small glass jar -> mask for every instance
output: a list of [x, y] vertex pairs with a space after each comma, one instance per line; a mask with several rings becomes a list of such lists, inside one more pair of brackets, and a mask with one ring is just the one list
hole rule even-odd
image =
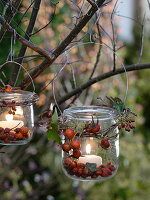
[[60, 130], [62, 133], [62, 164], [63, 170], [68, 177], [79, 180], [84, 181], [99, 180], [99, 181], [103, 180], [108, 179], [114, 176], [117, 171], [118, 167], [119, 145], [119, 138], [117, 125], [115, 121], [117, 114], [114, 109], [102, 106], [83, 106], [79, 107], [75, 107], [67, 109], [63, 112], [63, 118], [62, 123], [60, 126]]
[[38, 96], [34, 93], [26, 91], [20, 90], [20, 88], [13, 88], [12, 90], [7, 92], [8, 91], [2, 90], [0, 92], [0, 144], [5, 145], [22, 145], [27, 143], [31, 140], [33, 132], [34, 123], [34, 119], [33, 104], [34, 103], [38, 100]]

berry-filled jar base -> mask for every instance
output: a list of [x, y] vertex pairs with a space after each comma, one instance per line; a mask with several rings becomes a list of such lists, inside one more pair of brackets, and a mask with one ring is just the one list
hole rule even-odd
[[96, 163], [85, 163], [87, 164], [77, 162], [70, 158], [65, 158], [63, 161], [63, 168], [65, 173], [69, 178], [78, 180], [83, 181], [101, 181], [109, 179], [115, 175], [117, 171], [118, 166], [114, 166], [111, 162], [109, 162], [106, 164], [102, 164], [98, 166], [97, 167]]
[[29, 142], [31, 137], [30, 138], [31, 133], [29, 129], [27, 127], [23, 126], [24, 127], [12, 129], [8, 128], [3, 129], [5, 128], [0, 127], [0, 144], [5, 145], [23, 145]]

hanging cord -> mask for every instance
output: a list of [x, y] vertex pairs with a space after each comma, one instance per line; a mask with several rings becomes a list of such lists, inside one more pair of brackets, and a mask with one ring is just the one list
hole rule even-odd
[[57, 101], [55, 93], [55, 81], [57, 78], [59, 73], [65, 68], [68, 63], [68, 56], [66, 52], [64, 53], [66, 57], [66, 61], [63, 66], [59, 72], [54, 78], [52, 82], [52, 88], [54, 100], [57, 107], [61, 115], [63, 114]]
[[68, 50], [67, 51], [69, 54], [69, 51], [75, 47], [81, 46], [84, 45], [92, 44], [104, 46], [108, 48], [109, 50], [115, 54], [117, 58], [120, 62], [122, 66], [124, 69], [126, 80], [126, 87], [124, 96], [123, 101], [125, 103], [127, 98], [128, 90], [128, 85], [129, 85], [128, 81], [129, 83], [128, 76], [125, 65], [124, 64], [122, 61], [121, 55], [120, 57], [115, 51], [114, 53], [114, 51], [111, 47], [104, 43], [102, 44], [94, 42], [90, 41], [92, 42], [80, 43], [79, 43], [72, 47]]
[[13, 63], [20, 66], [21, 69], [22, 67], [27, 74], [31, 80], [33, 87], [33, 92], [35, 92], [35, 85], [33, 80], [31, 76], [28, 71], [27, 71], [25, 67], [24, 67], [20, 64], [14, 61], [8, 61], [6, 62], [0, 66], [0, 71], [6, 64], [11, 63]]
[[[7, 61], [8, 62], [3, 63], [5, 64], [0, 65], [0, 69], [2, 69], [5, 65], [9, 63], [13, 63], [17, 65], [19, 65], [19, 69], [16, 79], [14, 86], [16, 85], [18, 79], [20, 74], [21, 68], [23, 68], [23, 69], [27, 74], [31, 80], [33, 88], [33, 92], [35, 92], [35, 85], [33, 80], [31, 76], [28, 71], [27, 71], [25, 67], [24, 68], [22, 64], [21, 66], [21, 64], [14, 61], [14, 53], [13, 46], [15, 45], [16, 41], [16, 32], [14, 29], [14, 32], [12, 36], [11, 37], [11, 42], [10, 46], [11, 44], [10, 49], [11, 47], [10, 52], [8, 56]], [[0, 80], [2, 83], [3, 84], [4, 84], [2, 80]], [[9, 58], [10, 56], [10, 60], [9, 62]]]

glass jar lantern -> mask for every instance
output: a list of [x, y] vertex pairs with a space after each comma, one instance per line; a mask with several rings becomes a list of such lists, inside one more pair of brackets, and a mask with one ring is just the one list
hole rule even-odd
[[100, 106], [84, 106], [80, 107], [75, 107], [67, 109], [63, 112], [63, 122], [60, 128], [62, 132], [62, 164], [63, 170], [68, 177], [79, 180], [84, 181], [99, 180], [99, 181], [103, 180], [108, 179], [114, 176], [117, 171], [118, 167], [119, 146], [119, 142], [118, 129], [116, 124], [115, 119], [117, 115], [115, 110], [111, 108]]
[[22, 145], [27, 143], [31, 140], [33, 132], [34, 123], [34, 119], [33, 104], [34, 103], [38, 100], [38, 96], [34, 93], [26, 91], [20, 90], [20, 88], [13, 88], [12, 90], [7, 92], [8, 91], [2, 90], [0, 92], [0, 144], [3, 145]]

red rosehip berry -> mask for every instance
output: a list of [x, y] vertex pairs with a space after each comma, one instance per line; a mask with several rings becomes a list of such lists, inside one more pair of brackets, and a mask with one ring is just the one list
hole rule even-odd
[[110, 175], [106, 172], [104, 172], [100, 175], [103, 177], [108, 177]]
[[100, 129], [100, 125], [97, 124], [94, 128], [92, 128], [91, 132], [94, 133], [98, 132]]
[[5, 87], [5, 91], [9, 92], [12, 91], [12, 87], [10, 85], [6, 85]]
[[83, 172], [83, 169], [82, 168], [78, 168], [77, 172], [77, 176], [81, 176]]
[[135, 122], [135, 119], [130, 119], [130, 122]]
[[71, 165], [73, 161], [72, 160], [71, 158], [65, 158], [64, 161], [64, 165], [67, 167]]
[[62, 149], [67, 152], [71, 150], [71, 147], [69, 142], [65, 142], [67, 143], [62, 144]]
[[50, 111], [46, 113], [46, 116], [47, 118], [51, 118], [52, 117], [52, 113]]
[[78, 150], [73, 150], [73, 157], [78, 158], [81, 156], [81, 152]]
[[76, 167], [72, 169], [73, 174], [77, 174], [78, 168]]
[[87, 133], [91, 133], [91, 129], [92, 131], [90, 123], [88, 126], [87, 124], [86, 131]]
[[79, 140], [74, 140], [69, 144], [73, 147], [72, 148], [76, 149], [80, 149], [80, 144]]
[[77, 167], [77, 163], [76, 162], [72, 162], [69, 167], [69, 170], [72, 170]]
[[126, 131], [130, 132], [130, 130], [131, 130], [129, 126], [126, 126], [125, 129]]
[[117, 169], [112, 165], [111, 165], [107, 167], [109, 168], [108, 169], [112, 170], [110, 171], [115, 171]]
[[20, 131], [19, 133], [15, 134], [16, 139], [22, 140], [23, 139], [23, 135]]
[[20, 128], [16, 128], [14, 131], [17, 133], [21, 132], [20, 131]]
[[88, 175], [90, 173], [90, 169], [88, 168], [84, 168], [83, 170], [83, 174], [86, 175]]
[[28, 127], [23, 126], [23, 127], [20, 128], [20, 132], [23, 134], [27, 134], [29, 131]]
[[104, 173], [107, 173], [108, 175], [112, 175], [112, 171], [108, 168], [106, 168], [102, 169], [103, 174]]
[[103, 170], [97, 170], [95, 173], [96, 175], [101, 176], [103, 172], [101, 171]]
[[110, 147], [110, 143], [108, 138], [103, 138], [105, 139], [102, 139], [100, 144], [102, 148], [106, 149]]
[[107, 165], [111, 165], [112, 163], [111, 162], [107, 162]]
[[11, 108], [13, 109], [11, 110], [16, 111], [16, 108], [14, 107]]
[[76, 134], [74, 130], [70, 129], [66, 129], [65, 132], [65, 136], [70, 139], [74, 139], [73, 138], [75, 135]]
[[118, 129], [121, 130], [122, 128], [122, 126], [120, 125], [118, 125]]
[[90, 176], [92, 177], [90, 178], [97, 178], [99, 176], [95, 174], [94, 174]]
[[8, 114], [12, 114], [13, 112], [10, 110], [8, 113]]
[[86, 167], [85, 166], [85, 164], [83, 163], [77, 163], [77, 167], [82, 168]]
[[122, 128], [124, 128], [126, 124], [124, 123], [126, 122], [122, 122], [121, 125]]
[[4, 131], [5, 133], [9, 133], [11, 129], [9, 128], [5, 128]]
[[129, 123], [129, 127], [132, 129], [136, 128], [135, 127], [134, 125], [130, 124]]
[[100, 164], [102, 165], [98, 166], [99, 170], [101, 168], [105, 168], [105, 165], [104, 164]]
[[1, 134], [4, 130], [4, 128], [0, 127], [0, 132]]

